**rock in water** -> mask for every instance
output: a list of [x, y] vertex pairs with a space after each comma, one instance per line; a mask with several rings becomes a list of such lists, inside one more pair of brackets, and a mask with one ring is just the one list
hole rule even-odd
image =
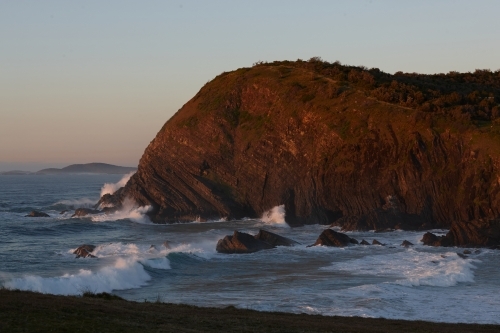
[[401, 245], [401, 246], [405, 247], [409, 247], [414, 245], [414, 244], [406, 240], [404, 240]]
[[80, 246], [72, 253], [77, 255], [76, 258], [81, 258], [79, 257], [85, 258], [89, 257], [92, 258], [96, 258], [95, 256], [90, 253], [93, 252], [95, 248], [95, 246], [93, 245], [85, 244]]
[[319, 237], [316, 241], [312, 246], [323, 245], [323, 246], [344, 247], [355, 243], [352, 241], [358, 242], [343, 233], [337, 232], [331, 229], [326, 229], [321, 233]]
[[438, 236], [429, 232], [426, 232], [421, 240], [421, 241], [424, 245], [433, 246], [452, 246], [453, 244], [451, 240], [449, 239], [448, 235], [446, 236]]
[[24, 217], [51, 217], [47, 214], [39, 211], [32, 211], [27, 215]]
[[255, 239], [266, 242], [274, 247], [277, 246], [293, 246], [299, 244], [295, 241], [290, 239], [276, 234], [265, 230], [260, 229], [258, 234], [254, 236]]
[[77, 209], [76, 209], [74, 214], [70, 217], [82, 217], [86, 216], [90, 214], [97, 214], [101, 212], [98, 210], [91, 209], [87, 208], [79, 208]]
[[264, 241], [257, 239], [253, 236], [243, 232], [234, 231], [233, 236], [227, 236], [217, 242], [216, 251], [220, 253], [225, 253], [229, 254], [234, 253], [251, 253], [266, 249], [270, 249], [274, 247], [270, 244]]
[[370, 243], [363, 239], [360, 243], [360, 245], [370, 245]]
[[386, 245], [382, 243], [375, 239], [372, 241], [372, 245], [377, 245], [384, 246]]
[[258, 65], [222, 74], [207, 84], [166, 123], [144, 152], [136, 173], [123, 188], [100, 203], [118, 206], [128, 197], [140, 206], [151, 205], [150, 219], [158, 223], [190, 222], [199, 217], [205, 219], [259, 217], [274, 206], [284, 205], [286, 222], [293, 226], [317, 223], [328, 225], [334, 223], [344, 230], [366, 230], [451, 228], [449, 242], [456, 245], [496, 246], [500, 244], [500, 189], [499, 176], [500, 142], [494, 134], [496, 127], [477, 127], [476, 120], [493, 121], [498, 114], [497, 102], [492, 99], [450, 98], [451, 89], [462, 96], [474, 95], [476, 90], [485, 96], [500, 96], [499, 76], [492, 72], [432, 76], [415, 74], [393, 75], [374, 69], [370, 70], [317, 61], [286, 61]]

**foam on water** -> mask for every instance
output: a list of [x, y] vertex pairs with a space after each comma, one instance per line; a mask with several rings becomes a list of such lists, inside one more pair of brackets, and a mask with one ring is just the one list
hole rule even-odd
[[449, 252], [442, 254], [420, 252], [413, 249], [409, 249], [398, 253], [368, 255], [363, 258], [333, 263], [331, 266], [321, 269], [333, 271], [346, 271], [355, 274], [382, 276], [391, 276], [397, 278], [396, 283], [405, 286], [426, 286], [447, 287], [454, 286], [458, 283], [470, 282], [474, 282], [474, 270], [476, 267], [472, 262], [481, 262], [476, 259], [463, 259], [454, 252]]
[[286, 214], [284, 205], [278, 205], [280, 206], [276, 206], [271, 209], [267, 211], [262, 215], [261, 219], [264, 223], [278, 226], [287, 227], [288, 227], [288, 225], [285, 220], [285, 214]]
[[152, 224], [146, 214], [151, 210], [152, 206], [144, 206], [140, 207], [131, 199], [128, 198], [124, 200], [123, 205], [121, 209], [115, 212], [108, 214], [98, 214], [91, 217], [92, 221], [97, 222], [115, 221], [119, 220], [128, 219], [134, 222], [141, 224]]

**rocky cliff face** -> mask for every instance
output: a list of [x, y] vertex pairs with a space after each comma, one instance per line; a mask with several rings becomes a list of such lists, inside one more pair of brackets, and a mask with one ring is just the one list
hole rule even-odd
[[152, 205], [151, 218], [158, 223], [188, 221], [200, 217], [205, 219], [259, 217], [264, 211], [281, 204], [285, 205], [287, 223], [293, 226], [315, 223], [338, 225], [348, 230], [421, 229], [453, 227], [450, 234], [456, 244], [498, 243], [500, 239], [498, 218], [500, 213], [500, 124], [496, 121], [478, 123], [451, 116], [445, 112], [427, 112], [381, 101], [362, 86], [340, 80], [321, 72], [287, 63], [262, 65], [222, 74], [206, 85], [167, 122], [149, 145], [140, 161], [138, 170], [125, 187], [107, 199], [117, 203], [129, 196], [140, 205]]

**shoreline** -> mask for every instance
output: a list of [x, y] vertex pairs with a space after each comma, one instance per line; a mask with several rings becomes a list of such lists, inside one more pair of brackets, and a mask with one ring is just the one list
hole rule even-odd
[[88, 293], [83, 296], [61, 296], [24, 291], [0, 289], [0, 331], [5, 332], [28, 331], [64, 331], [133, 332], [150, 330], [174, 332], [349, 332], [500, 332], [500, 325], [488, 324], [445, 323], [374, 318], [327, 316], [278, 312], [263, 312], [232, 307], [220, 308], [209, 308], [187, 305], [156, 302], [138, 302], [128, 301], [110, 294], [97, 294]]

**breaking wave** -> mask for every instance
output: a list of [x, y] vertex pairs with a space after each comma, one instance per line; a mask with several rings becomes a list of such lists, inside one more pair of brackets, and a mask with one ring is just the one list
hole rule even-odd
[[43, 293], [47, 293], [59, 295], [78, 295], [88, 291], [96, 293], [109, 292], [116, 290], [139, 288], [145, 285], [151, 278], [145, 270], [142, 264], [134, 257], [125, 259], [123, 258], [118, 258], [113, 265], [104, 267], [95, 272], [85, 269], [80, 269], [78, 273], [74, 274], [67, 274], [57, 277], [44, 277], [31, 275], [20, 278], [16, 278], [3, 284], [6, 288], [13, 289], [28, 290]]
[[100, 196], [101, 197], [106, 194], [112, 194], [118, 190], [119, 188], [124, 187], [129, 180], [134, 173], [135, 175], [135, 171], [129, 173], [125, 175], [116, 183], [105, 183], [101, 189]]
[[142, 224], [150, 224], [151, 222], [146, 214], [151, 210], [152, 206], [144, 206], [140, 207], [131, 199], [127, 198], [124, 201], [121, 209], [115, 212], [107, 214], [98, 214], [91, 217], [92, 221], [97, 222], [115, 221], [119, 220], [128, 219], [134, 222]]

